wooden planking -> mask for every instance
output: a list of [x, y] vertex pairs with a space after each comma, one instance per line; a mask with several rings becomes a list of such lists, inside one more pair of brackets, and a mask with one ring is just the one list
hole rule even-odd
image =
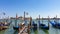
[[28, 33], [24, 31], [28, 29], [24, 26], [19, 32], [18, 34], [28, 34]]

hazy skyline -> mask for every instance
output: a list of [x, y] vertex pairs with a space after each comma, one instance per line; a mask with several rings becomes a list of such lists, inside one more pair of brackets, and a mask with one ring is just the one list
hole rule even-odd
[[[53, 17], [57, 15], [59, 18], [60, 16], [60, 0], [0, 0], [0, 13], [5, 12], [6, 14], [6, 16], [10, 16], [15, 17], [15, 16], [17, 12], [18, 16], [23, 16], [24, 11], [28, 12], [30, 16], [32, 16], [34, 18], [38, 17], [40, 15], [42, 17], [47, 17], [49, 15], [51, 17]], [[1, 14], [0, 16], [2, 16]]]

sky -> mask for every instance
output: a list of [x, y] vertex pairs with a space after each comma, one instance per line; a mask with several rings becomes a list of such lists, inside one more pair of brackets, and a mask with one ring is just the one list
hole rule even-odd
[[42, 17], [46, 18], [47, 16], [54, 17], [57, 15], [57, 17], [60, 17], [60, 0], [0, 0], [0, 16], [5, 16], [3, 14], [1, 13], [5, 12], [6, 13], [5, 17], [6, 16], [15, 17], [15, 16], [17, 12], [18, 16], [23, 16], [24, 15], [24, 11], [27, 12], [29, 13], [27, 14], [33, 18], [37, 18], [40, 14], [40, 17]]

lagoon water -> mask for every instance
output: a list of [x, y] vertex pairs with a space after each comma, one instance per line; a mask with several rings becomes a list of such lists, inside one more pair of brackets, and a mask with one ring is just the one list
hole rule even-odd
[[[53, 28], [50, 23], [50, 29], [48, 30], [44, 30], [37, 28], [37, 30], [36, 31], [30, 30], [30, 34], [60, 34], [60, 29]], [[0, 34], [18, 34], [18, 32], [13, 29], [14, 23], [15, 25], [15, 20], [12, 20], [12, 22], [9, 27], [8, 29], [1, 31], [0, 30]], [[48, 25], [48, 20], [44, 20], [40, 22], [43, 23], [47, 25], [48, 27], [47, 23]], [[18, 23], [22, 23], [23, 21], [22, 20], [18, 20], [17, 24]], [[38, 23], [37, 21], [39, 20], [32, 20], [36, 22], [35, 23], [39, 24]], [[53, 21], [52, 19], [51, 21]], [[60, 20], [59, 21], [60, 23]], [[28, 20], [28, 22], [29, 22], [29, 21]], [[38, 27], [39, 27], [39, 26], [38, 25]]]

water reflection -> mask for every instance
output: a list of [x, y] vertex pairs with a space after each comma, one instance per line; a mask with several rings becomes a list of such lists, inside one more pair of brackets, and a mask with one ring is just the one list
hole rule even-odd
[[34, 34], [38, 34], [38, 30], [34, 30]]
[[13, 34], [18, 34], [18, 31], [16, 29]]
[[32, 29], [31, 32], [31, 34], [49, 34], [49, 30], [45, 30], [37, 28], [39, 29], [36, 30]]
[[39, 28], [40, 31], [44, 31], [40, 33], [46, 34], [49, 34], [49, 30], [41, 29]]
[[51, 26], [50, 27], [49, 34], [56, 34], [60, 34], [60, 33], [59, 33], [60, 29], [55, 28]]
[[42, 30], [47, 34], [49, 34], [49, 30]]
[[4, 34], [5, 31], [3, 30], [4, 31], [0, 31], [0, 34]]
[[[53, 28], [50, 24], [49, 30], [45, 30], [37, 28], [37, 30], [35, 30], [31, 29], [30, 34], [60, 34], [60, 29]], [[13, 21], [9, 28], [10, 29], [8, 29], [1, 31], [0, 30], [0, 34], [18, 34], [18, 31], [13, 30], [14, 21]], [[47, 24], [46, 20], [45, 22], [44, 20], [44, 24]], [[20, 23], [20, 19], [18, 22]], [[37, 22], [36, 21], [36, 23], [37, 23]]]

